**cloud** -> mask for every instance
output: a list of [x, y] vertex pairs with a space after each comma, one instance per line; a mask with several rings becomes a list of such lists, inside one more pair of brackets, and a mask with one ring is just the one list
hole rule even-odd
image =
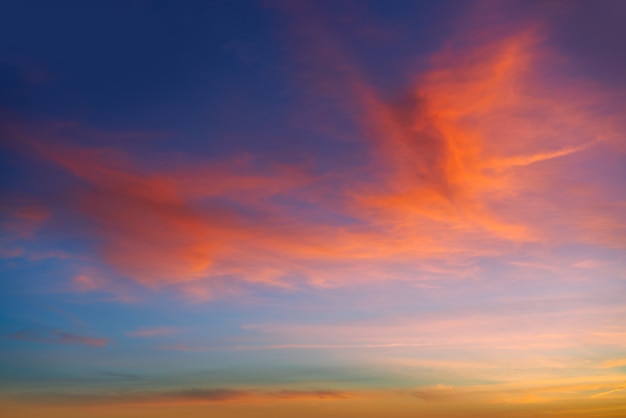
[[189, 389], [162, 393], [156, 395], [157, 397], [168, 398], [179, 400], [182, 399], [186, 400], [211, 401], [209, 402], [218, 401], [227, 401], [250, 396], [249, 392], [244, 390], [226, 389], [197, 389]]
[[21, 330], [4, 336], [5, 338], [20, 341], [24, 341], [46, 343], [52, 343], [70, 345], [84, 345], [94, 347], [105, 347], [109, 342], [109, 340], [105, 338], [100, 338], [81, 335], [57, 329], [39, 329], [35, 330]]
[[603, 362], [598, 366], [601, 368], [609, 368], [622, 367], [626, 366], [626, 358], [620, 358], [616, 359], [613, 359], [607, 360]]
[[[586, 80], [563, 76], [562, 57], [548, 46], [549, 29], [538, 19], [513, 18], [489, 2], [491, 8], [477, 8], [464, 19], [463, 30], [451, 37], [441, 50], [429, 57], [430, 68], [414, 76], [415, 84], [396, 100], [391, 100], [370, 81], [350, 49], [334, 34], [342, 32], [330, 16], [295, 7], [285, 8], [295, 22], [293, 31], [302, 44], [311, 45], [306, 65], [320, 69], [310, 88], [314, 95], [338, 97], [339, 107], [352, 117], [371, 153], [364, 172], [354, 175], [346, 188], [352, 201], [351, 215], [376, 228], [381, 234], [369, 237], [384, 252], [388, 246], [396, 250], [387, 257], [401, 258], [405, 250], [419, 260], [438, 259], [447, 262], [500, 255], [529, 242], [538, 246], [590, 241], [591, 236], [608, 235], [610, 230], [622, 231], [624, 222], [617, 213], [596, 214], [598, 222], [589, 226], [591, 216], [586, 207], [590, 198], [608, 205], [619, 196], [619, 190], [606, 191], [591, 171], [573, 180], [569, 174], [582, 165], [588, 167], [609, 159], [610, 149], [623, 140], [624, 127], [617, 116], [624, 111], [620, 92], [613, 94], [601, 90]], [[330, 93], [317, 89], [321, 83], [335, 87]], [[619, 241], [615, 232], [601, 244]], [[601, 219], [608, 225], [603, 229]]]
[[[262, 200], [301, 185], [306, 179], [296, 169], [277, 167], [266, 175], [240, 173], [226, 165], [217, 164], [212, 168], [203, 167], [196, 172], [190, 169], [165, 173], [139, 169], [123, 162], [129, 158], [119, 151], [90, 149], [64, 146], [46, 146], [39, 144], [40, 151], [45, 157], [67, 169], [87, 183], [89, 187], [78, 195], [78, 209], [91, 223], [91, 233], [98, 240], [104, 259], [125, 274], [146, 285], [152, 285], [192, 281], [200, 277], [208, 277], [210, 270], [220, 270], [219, 262], [234, 253], [240, 241], [259, 242], [270, 249], [281, 245], [280, 236], [288, 232], [273, 231], [262, 224], [271, 223], [271, 219], [264, 219], [264, 206], [255, 207], [254, 200]], [[219, 197], [226, 199], [239, 206], [252, 200], [249, 206], [239, 211], [234, 207], [226, 208], [210, 200]]]
[[279, 390], [277, 391], [271, 392], [271, 396], [280, 399], [346, 399], [351, 397], [354, 395], [347, 392], [332, 390]]
[[416, 353], [439, 348], [474, 350], [508, 350], [520, 353], [529, 350], [556, 350], [575, 347], [621, 347], [626, 341], [625, 329], [620, 321], [625, 309], [615, 302], [611, 307], [606, 302], [596, 305], [580, 306], [580, 300], [566, 301], [551, 300], [542, 304], [524, 300], [517, 304], [511, 301], [498, 305], [476, 309], [445, 310], [440, 312], [432, 311], [412, 316], [405, 315], [379, 318], [375, 320], [325, 323], [264, 323], [246, 325], [244, 329], [254, 331], [256, 339], [253, 343], [232, 347], [241, 350], [296, 350], [300, 349], [327, 350], [380, 350], [393, 349], [401, 352], [410, 347]]
[[138, 329], [134, 331], [126, 333], [126, 335], [133, 337], [140, 337], [145, 338], [156, 337], [166, 335], [170, 335], [179, 332], [179, 329], [174, 327], [154, 327], [152, 328], [144, 328]]
[[[566, 97], [578, 93], [553, 91], [537, 79], [540, 38], [532, 27], [464, 50], [454, 47], [433, 57], [435, 68], [422, 75], [416, 88], [413, 109], [408, 110], [410, 118], [398, 119], [392, 107], [379, 99], [371, 98], [367, 107], [367, 120], [374, 123], [375, 133], [373, 139], [381, 151], [387, 179], [378, 188], [356, 196], [363, 210], [402, 224], [407, 232], [427, 231], [429, 239], [439, 232], [441, 242], [453, 247], [466, 246], [470, 238], [503, 242], [536, 242], [556, 239], [548, 234], [553, 228], [545, 223], [550, 210], [560, 210], [564, 196], [552, 190], [553, 184], [542, 185], [540, 177], [552, 176], [558, 179], [560, 173], [548, 172], [537, 164], [564, 158], [589, 149], [603, 129], [591, 109], [592, 101], [581, 91], [576, 101]], [[525, 208], [529, 191], [544, 202], [542, 218], [533, 216], [533, 208]], [[532, 185], [524, 180], [525, 170], [532, 180]], [[566, 227], [576, 229], [573, 222]]]
[[101, 283], [97, 280], [91, 276], [83, 274], [75, 276], [71, 279], [72, 286], [78, 291], [81, 292], [85, 292], [92, 291], [98, 289], [102, 287]]
[[[469, 16], [466, 25], [428, 58], [395, 98], [372, 81], [346, 36], [341, 40], [331, 18], [313, 4], [283, 4], [279, 7], [290, 20], [296, 60], [307, 68], [305, 82], [313, 95], [333, 97], [328, 107], [352, 121], [354, 155], [345, 166], [324, 161], [279, 163], [270, 154], [212, 159], [180, 154], [172, 162], [156, 149], [115, 147], [90, 130], [81, 145], [70, 140], [81, 133], [81, 126], [10, 128], [14, 142], [73, 176], [64, 212], [73, 214], [63, 227], [83, 238], [97, 250], [93, 257], [121, 276], [152, 289], [176, 288], [194, 300], [209, 300], [223, 289], [243, 282], [290, 288], [302, 285], [337, 286], [358, 282], [397, 280], [415, 281], [435, 277], [459, 280], [475, 276], [480, 262], [502, 255], [538, 253], [577, 242], [620, 249], [624, 244], [621, 232], [626, 224], [618, 191], [590, 169], [611, 159], [616, 166], [624, 160], [619, 151], [623, 136], [618, 95], [566, 75], [558, 54], [548, 46], [549, 30], [542, 24], [506, 17], [507, 24], [494, 25], [479, 11]], [[76, 288], [85, 291], [107, 286], [106, 280], [78, 274], [73, 281]], [[19, 248], [4, 250], [6, 254], [19, 254]]]
[[0, 204], [0, 228], [3, 232], [5, 241], [9, 237], [13, 240], [26, 239], [33, 238], [36, 232], [52, 215], [51, 211], [43, 204], [22, 197], [8, 196], [3, 196], [2, 204]]
[[33, 402], [47, 404], [90, 405], [163, 405], [172, 404], [176, 405], [218, 403], [256, 402], [306, 400], [344, 400], [355, 396], [355, 392], [348, 392], [325, 389], [302, 390], [284, 389], [252, 389], [230, 388], [190, 388], [185, 389], [158, 391], [129, 391], [114, 393], [44, 393], [28, 396], [28, 402]]
[[160, 349], [170, 351], [196, 352], [205, 351], [206, 351], [206, 348], [196, 347], [191, 347], [184, 343], [180, 342], [173, 345], [169, 344], [163, 344], [159, 346]]
[[601, 397], [609, 395], [613, 393], [620, 392], [624, 390], [626, 390], [626, 387], [617, 387], [617, 388], [607, 391], [595, 394], [590, 397], [594, 398]]
[[[414, 388], [410, 390], [400, 390], [393, 388], [373, 388], [365, 390], [244, 388], [195, 388], [155, 391], [151, 390], [118, 391], [114, 393], [108, 392], [46, 392], [23, 394], [12, 398], [30, 404], [83, 406], [96, 405], [176, 406], [220, 404], [279, 404], [283, 402], [303, 401], [332, 402], [368, 401], [385, 402], [418, 401], [421, 407], [426, 405], [422, 402], [444, 405], [452, 404], [470, 406], [488, 405], [492, 408], [496, 405], [544, 404], [548, 402], [578, 402], [582, 399], [595, 399], [607, 397], [624, 389], [619, 376], [581, 376], [572, 378], [552, 379], [541, 379], [522, 382], [503, 382], [492, 384], [478, 384], [455, 387], [446, 385], [424, 386]], [[410, 405], [401, 403], [406, 407]]]
[[448, 401], [455, 396], [455, 388], [451, 386], [443, 385], [440, 384], [433, 387], [424, 387], [417, 390], [412, 391], [411, 395], [422, 400], [431, 402], [435, 402]]

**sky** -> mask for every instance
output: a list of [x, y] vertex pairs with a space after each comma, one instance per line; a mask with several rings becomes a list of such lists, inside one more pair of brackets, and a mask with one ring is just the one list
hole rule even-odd
[[21, 0], [0, 4], [0, 411], [4, 416], [35, 417], [388, 417], [622, 417], [626, 415], [626, 5], [622, 0], [300, 1], [59, 1]]

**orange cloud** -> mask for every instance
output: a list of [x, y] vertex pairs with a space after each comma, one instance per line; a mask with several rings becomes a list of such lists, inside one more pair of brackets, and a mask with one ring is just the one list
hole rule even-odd
[[[289, 4], [282, 7], [294, 23], [291, 29], [297, 40], [296, 57], [306, 64], [313, 94], [332, 98], [334, 105], [355, 121], [372, 152], [371, 159], [363, 164], [363, 172], [353, 173], [344, 190], [351, 203], [350, 214], [372, 226], [369, 237], [387, 257], [453, 261], [505, 253], [525, 244], [587, 239], [581, 233], [586, 202], [580, 198], [582, 193], [593, 193], [592, 199], [610, 201], [616, 197], [604, 193], [589, 178], [585, 184], [569, 182], [567, 172], [577, 169], [567, 161], [580, 154], [597, 154], [578, 157], [577, 164], [595, 162], [623, 137], [624, 127], [617, 116], [624, 110], [617, 94], [608, 94], [581, 80], [565, 79], [558, 73], [560, 58], [543, 43], [549, 32], [536, 22], [525, 23], [506, 17], [507, 26], [490, 22], [493, 7], [475, 11], [464, 25], [465, 29], [430, 59], [430, 69], [414, 77], [415, 84], [401, 101], [385, 100], [358, 65], [352, 52], [333, 35], [333, 19], [311, 5], [296, 6]], [[619, 216], [598, 215], [609, 225], [623, 229]], [[596, 230], [602, 227], [599, 223], [588, 228]]]
[[[535, 29], [528, 29], [465, 49], [453, 48], [433, 57], [434, 69], [420, 76], [411, 107], [400, 114], [393, 107], [368, 94], [366, 104], [367, 123], [376, 129], [373, 138], [380, 151], [387, 179], [372, 190], [355, 196], [363, 211], [372, 211], [394, 223], [401, 222], [407, 233], [432, 236], [436, 225], [442, 225], [440, 239], [448, 246], [467, 245], [468, 238], [495, 239], [506, 242], [524, 242], [551, 239], [545, 220], [532, 217], [533, 208], [528, 203], [539, 198], [556, 209], [566, 197], [551, 189], [555, 184], [542, 184], [542, 177], [562, 174], [546, 172], [538, 164], [584, 152], [599, 142], [605, 129], [601, 117], [590, 110], [594, 99], [574, 83], [571, 91], [562, 91], [537, 78], [541, 69], [540, 39]], [[531, 179], [532, 183], [525, 182], [525, 175]]]
[[430, 68], [415, 75], [401, 102], [385, 99], [328, 26], [314, 6], [283, 4], [292, 19], [294, 38], [310, 66], [312, 90], [335, 97], [333, 105], [356, 123], [361, 146], [369, 150], [368, 157], [347, 168], [334, 166], [323, 173], [313, 173], [308, 167], [271, 163], [250, 157], [221, 162], [180, 157], [178, 164], [145, 154], [140, 159], [120, 149], [72, 146], [48, 133], [32, 130], [21, 142], [83, 182], [74, 192], [76, 210], [90, 227], [81, 231], [95, 242], [104, 261], [123, 275], [151, 288], [174, 285], [200, 300], [211, 298], [218, 287], [235, 279], [286, 287], [303, 280], [321, 286], [372, 280], [415, 280], [434, 275], [460, 279], [475, 274], [475, 260], [519, 251], [527, 245], [544, 246], [581, 241], [616, 247], [624, 245], [619, 233], [626, 224], [621, 204], [591, 176], [581, 181], [569, 178], [579, 167], [604, 161], [624, 130], [619, 123], [615, 97], [579, 80], [558, 80], [558, 58], [543, 42], [548, 32], [538, 24], [511, 24], [509, 29], [484, 27], [459, 34], [429, 60]]
[[[207, 408], [213, 405], [224, 405], [221, 411], [226, 412], [239, 406], [250, 405], [260, 408], [275, 405], [296, 405], [309, 406], [330, 403], [338, 407], [342, 404], [351, 410], [350, 416], [362, 416], [363, 411], [375, 405], [391, 406], [394, 412], [389, 416], [405, 416], [407, 411], [424, 411], [426, 407], [435, 416], [447, 417], [457, 416], [454, 412], [459, 409], [485, 411], [490, 416], [499, 416], [511, 406], [519, 408], [523, 405], [535, 405], [537, 413], [542, 411], [541, 406], [548, 404], [550, 415], [556, 410], [567, 412], [603, 406], [616, 413], [624, 409], [613, 402], [619, 398], [602, 397], [624, 390], [619, 381], [619, 376], [581, 377], [566, 379], [542, 379], [521, 383], [517, 382], [464, 386], [441, 385], [416, 387], [410, 389], [376, 388], [367, 390], [303, 389], [241, 388], [194, 388], [164, 391], [124, 391], [116, 393], [34, 393], [16, 399], [20, 401], [26, 400], [32, 405], [42, 405], [50, 407], [71, 406], [75, 408], [93, 406], [104, 408], [131, 406], [138, 408], [157, 406], [165, 408], [203, 405]], [[565, 408], [562, 402], [578, 404], [573, 408]], [[620, 416], [615, 413], [607, 416]], [[581, 398], [580, 394], [589, 396]]]
[[[104, 258], [122, 272], [146, 285], [184, 282], [207, 276], [210, 269], [221, 269], [215, 265], [236, 251], [239, 245], [246, 246], [245, 242], [261, 241], [269, 249], [282, 245], [280, 236], [290, 232], [272, 231], [263, 223], [271, 223], [271, 213], [265, 213], [263, 200], [303, 184], [307, 179], [296, 169], [277, 167], [268, 176], [240, 173], [226, 165], [217, 165], [212, 168], [202, 168], [195, 172], [151, 172], [135, 168], [124, 162], [127, 158], [124, 154], [110, 150], [100, 150], [55, 146], [46, 146], [39, 144], [38, 148], [45, 157], [68, 170], [86, 182], [88, 186], [78, 197], [78, 209], [92, 221], [93, 232], [100, 241]], [[227, 199], [234, 205], [248, 204], [246, 210], [259, 212], [247, 218], [236, 210], [230, 210], [207, 200], [215, 197]]]
[[626, 366], [626, 358], [623, 358], [619, 359], [615, 359], [607, 360], [601, 363], [599, 367], [604, 368], [610, 368], [621, 367]]

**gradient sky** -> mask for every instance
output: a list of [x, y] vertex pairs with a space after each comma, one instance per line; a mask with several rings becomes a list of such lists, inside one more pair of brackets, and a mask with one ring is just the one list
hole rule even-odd
[[0, 412], [7, 417], [410, 417], [626, 417], [626, 3], [621, 0], [467, 1], [41, 1], [19, 0], [0, 4]]

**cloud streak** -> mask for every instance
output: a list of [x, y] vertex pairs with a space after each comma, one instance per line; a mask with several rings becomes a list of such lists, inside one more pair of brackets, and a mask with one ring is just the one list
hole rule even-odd
[[180, 331], [175, 327], [154, 327], [150, 328], [143, 328], [132, 331], [127, 333], [128, 336], [133, 337], [148, 338], [174, 334]]
[[129, 391], [115, 394], [101, 393], [44, 393], [28, 397], [30, 401], [47, 404], [66, 405], [177, 405], [227, 403], [269, 402], [314, 400], [342, 400], [355, 396], [355, 393], [325, 389], [304, 390], [282, 389], [271, 390], [263, 389], [217, 388], [189, 388], [185, 389], [164, 391]]
[[109, 340], [105, 338], [91, 337], [57, 329], [38, 329], [36, 330], [23, 330], [17, 331], [11, 334], [5, 335], [5, 338], [18, 341], [22, 341], [42, 343], [49, 343], [69, 345], [81, 345], [95, 347], [105, 347], [109, 342]]

